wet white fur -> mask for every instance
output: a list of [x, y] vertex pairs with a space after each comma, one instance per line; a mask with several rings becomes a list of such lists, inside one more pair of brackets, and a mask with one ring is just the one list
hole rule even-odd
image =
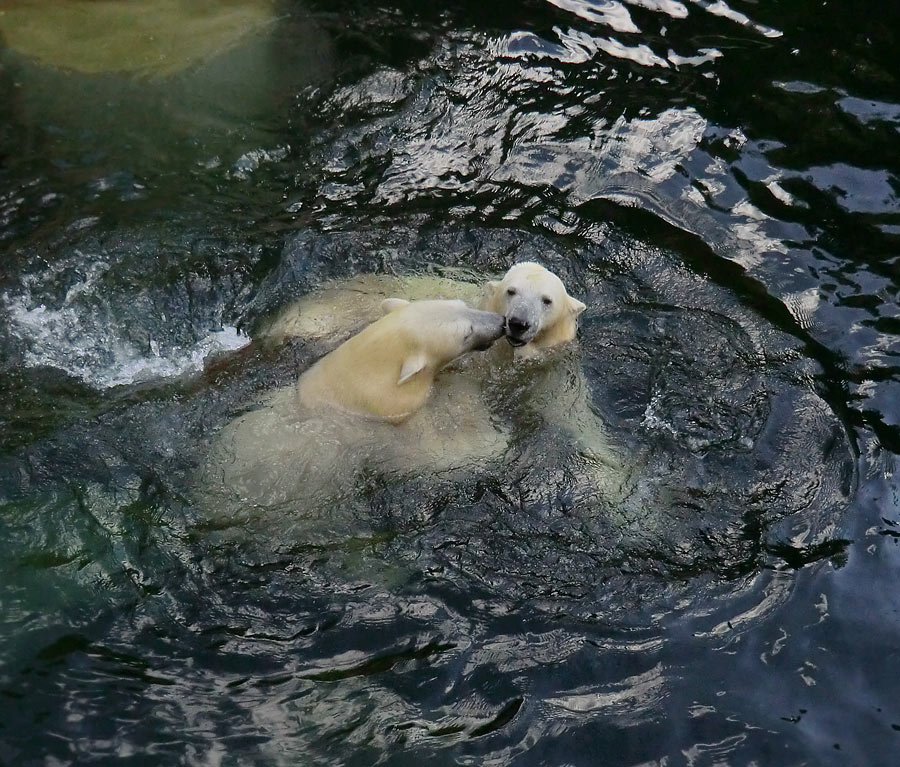
[[442, 472], [483, 462], [503, 453], [507, 439], [483, 407], [479, 412], [474, 380], [462, 380], [449, 387], [435, 386], [435, 378], [443, 366], [483, 343], [499, 338], [503, 318], [469, 307], [459, 300], [415, 300], [387, 299], [379, 302], [386, 314], [308, 368], [293, 385], [276, 390], [259, 407], [231, 421], [216, 437], [200, 480], [205, 495], [217, 495], [226, 515], [242, 507], [315, 506], [350, 490], [360, 469], [371, 468], [380, 473]]

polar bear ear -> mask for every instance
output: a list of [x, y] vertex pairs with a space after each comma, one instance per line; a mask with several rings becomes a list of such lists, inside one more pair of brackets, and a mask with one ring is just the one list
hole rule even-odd
[[581, 314], [586, 309], [586, 305], [582, 302], [570, 296], [568, 298], [569, 309], [573, 316], [577, 316]]
[[383, 316], [409, 305], [410, 302], [401, 298], [387, 298], [382, 301], [380, 306]]
[[397, 384], [401, 385], [425, 368], [427, 364], [427, 358], [424, 353], [419, 352], [411, 355], [406, 358], [401, 369]]
[[500, 293], [501, 281], [488, 281], [484, 286], [483, 290], [484, 298], [484, 309], [491, 311], [498, 311], [498, 297]]

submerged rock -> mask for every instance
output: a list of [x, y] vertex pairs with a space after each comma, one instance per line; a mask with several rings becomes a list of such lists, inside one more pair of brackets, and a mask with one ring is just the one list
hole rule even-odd
[[45, 66], [88, 74], [119, 73], [154, 76], [170, 75], [229, 50], [247, 36], [273, 23], [276, 17], [273, 0], [158, 0], [152, 4], [119, 0], [15, 0], [0, 11], [0, 33], [6, 45], [20, 54]]

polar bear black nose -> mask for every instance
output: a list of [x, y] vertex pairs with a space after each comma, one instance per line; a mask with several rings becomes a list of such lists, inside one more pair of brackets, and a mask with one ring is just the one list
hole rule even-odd
[[510, 317], [507, 321], [508, 330], [513, 334], [520, 335], [528, 331], [531, 326], [527, 320], [516, 317]]

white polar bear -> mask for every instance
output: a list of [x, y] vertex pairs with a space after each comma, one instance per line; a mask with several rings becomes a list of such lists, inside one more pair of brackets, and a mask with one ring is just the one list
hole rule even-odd
[[364, 468], [380, 473], [441, 472], [474, 466], [505, 451], [506, 438], [502, 430], [494, 427], [489, 413], [472, 410], [473, 394], [464, 384], [445, 391], [434, 383], [438, 372], [447, 364], [472, 350], [485, 350], [504, 334], [505, 319], [499, 314], [470, 308], [462, 300], [427, 300], [411, 302], [394, 298], [381, 301], [385, 316], [366, 327], [306, 370], [294, 385], [275, 390], [262, 405], [229, 423], [217, 436], [200, 480], [205, 493], [216, 495], [225, 515], [261, 508], [292, 507], [310, 510], [353, 490], [357, 473]]
[[[587, 308], [583, 302], [569, 295], [561, 279], [551, 271], [533, 262], [522, 262], [512, 266], [500, 280], [486, 282], [482, 307], [502, 314], [506, 317], [508, 345], [497, 345], [485, 381], [486, 397], [493, 412], [505, 412], [514, 427], [513, 434], [519, 443], [524, 443], [525, 462], [547, 461], [551, 452], [566, 466], [575, 481], [580, 481], [614, 507], [624, 502], [632, 484], [630, 462], [609, 435], [604, 423], [591, 409], [589, 389], [582, 370], [576, 344], [577, 319]], [[541, 435], [536, 443], [533, 435]]]
[[[262, 329], [262, 339], [273, 344], [294, 336], [310, 341], [334, 342], [370, 318], [384, 296], [460, 298], [506, 316], [508, 344], [496, 343], [488, 353], [446, 372], [441, 389], [458, 404], [458, 410], [502, 424], [514, 438], [521, 453], [540, 463], [546, 456], [539, 455], [551, 435], [554, 441], [553, 452], [569, 454], [559, 460], [578, 465], [578, 474], [598, 493], [615, 505], [629, 492], [632, 465], [609, 435], [602, 420], [591, 409], [590, 396], [574, 342], [578, 319], [586, 304], [569, 295], [560, 277], [535, 262], [521, 262], [512, 266], [500, 280], [479, 283], [475, 274], [462, 270], [445, 270], [449, 276], [403, 276], [366, 274], [330, 283], [290, 304]], [[465, 441], [460, 430], [458, 448], [464, 451]], [[483, 439], [476, 429], [473, 443]]]
[[300, 377], [297, 386], [300, 405], [310, 409], [320, 409], [323, 404], [343, 411], [396, 423], [404, 421], [423, 406], [430, 393], [437, 372], [454, 359], [473, 349], [483, 351], [504, 334], [504, 318], [500, 314], [472, 309], [460, 300], [427, 300], [411, 303], [405, 299], [389, 298], [381, 303], [386, 315], [318, 361]]

